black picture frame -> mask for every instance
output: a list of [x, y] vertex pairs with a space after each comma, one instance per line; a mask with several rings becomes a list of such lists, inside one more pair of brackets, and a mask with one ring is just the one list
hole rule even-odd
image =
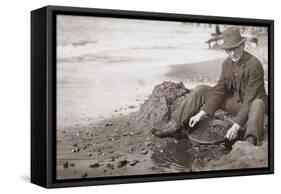
[[[268, 174], [274, 173], [274, 75], [274, 20], [268, 20], [241, 18], [193, 15], [164, 13], [159, 13], [132, 11], [102, 9], [52, 6], [47, 6], [31, 12], [31, 182], [38, 185], [49, 188], [113, 184], [176, 180], [221, 177]], [[229, 170], [205, 172], [194, 172], [170, 174], [139, 175], [135, 176], [110, 177], [90, 178], [84, 179], [56, 180], [56, 83], [56, 14], [84, 16], [97, 16], [119, 18], [125, 18], [166, 21], [196, 22], [217, 24], [250, 25], [257, 26], [268, 27], [268, 33], [269, 43], [268, 52], [269, 112], [269, 120], [268, 143], [269, 147], [268, 152], [268, 168]]]

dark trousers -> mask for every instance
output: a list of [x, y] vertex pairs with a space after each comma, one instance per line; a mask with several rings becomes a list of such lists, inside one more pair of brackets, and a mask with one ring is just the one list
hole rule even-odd
[[[188, 127], [188, 123], [190, 118], [199, 112], [202, 106], [206, 101], [206, 99], [212, 87], [205, 85], [199, 85], [190, 92], [191, 93], [186, 94], [185, 98], [180, 106], [172, 113], [172, 117], [174, 121], [176, 121], [179, 126], [184, 127]], [[256, 99], [251, 103], [247, 122], [245, 126], [241, 126], [242, 128], [243, 137], [245, 138], [251, 135], [256, 137], [258, 143], [259, 143], [263, 134], [263, 124], [265, 109], [265, 103], [260, 99]], [[242, 105], [241, 103], [234, 98], [227, 98], [222, 104], [220, 108], [221, 109], [234, 116], [238, 113]]]

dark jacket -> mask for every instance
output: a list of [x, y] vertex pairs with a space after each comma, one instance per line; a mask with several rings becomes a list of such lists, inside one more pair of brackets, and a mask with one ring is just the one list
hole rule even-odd
[[236, 116], [233, 120], [242, 127], [244, 126], [248, 118], [248, 115], [251, 102], [256, 99], [262, 99], [265, 103], [267, 98], [264, 85], [264, 71], [260, 61], [255, 57], [247, 52], [244, 52], [242, 58], [238, 61], [237, 66], [237, 78], [235, 81], [234, 71], [233, 71], [235, 63], [228, 57], [223, 63], [221, 76], [218, 82], [212, 89], [205, 104], [203, 105], [202, 110], [206, 112], [209, 115], [213, 115], [216, 110], [220, 108], [223, 102], [228, 98], [235, 97], [237, 98], [237, 102], [241, 102], [242, 104], [241, 108]]

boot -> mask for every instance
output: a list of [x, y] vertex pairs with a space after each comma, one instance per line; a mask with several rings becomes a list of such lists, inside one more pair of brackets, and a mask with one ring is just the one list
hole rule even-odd
[[171, 137], [177, 134], [178, 131], [179, 133], [179, 127], [178, 129], [177, 124], [174, 120], [170, 120], [162, 129], [158, 129], [152, 128], [151, 133], [152, 131], [152, 134], [158, 137], [162, 138], [167, 137]]
[[255, 145], [257, 144], [257, 139], [253, 136], [249, 135], [251, 136], [246, 137], [246, 141], [247, 141], [252, 144]]

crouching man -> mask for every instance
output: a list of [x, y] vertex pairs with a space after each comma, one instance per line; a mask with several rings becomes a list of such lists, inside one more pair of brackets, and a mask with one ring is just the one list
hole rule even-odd
[[[235, 116], [233, 119], [233, 124], [228, 130], [225, 136], [226, 139], [234, 141], [238, 138], [238, 134], [243, 134], [242, 138], [255, 145], [259, 143], [263, 134], [263, 123], [264, 113], [267, 112], [267, 97], [264, 85], [264, 70], [259, 60], [248, 52], [244, 51], [245, 43], [246, 39], [241, 36], [239, 29], [235, 27], [227, 28], [223, 33], [223, 48], [228, 56], [222, 65], [222, 70], [220, 78], [216, 85], [212, 87], [205, 85], [198, 86], [188, 94], [182, 104], [173, 112], [171, 121], [168, 124], [164, 130], [152, 132], [157, 136], [162, 137], [168, 136], [182, 128], [193, 127], [204, 117], [211, 117], [218, 109], [222, 109], [230, 114]], [[241, 131], [243, 129], [246, 131]]]

